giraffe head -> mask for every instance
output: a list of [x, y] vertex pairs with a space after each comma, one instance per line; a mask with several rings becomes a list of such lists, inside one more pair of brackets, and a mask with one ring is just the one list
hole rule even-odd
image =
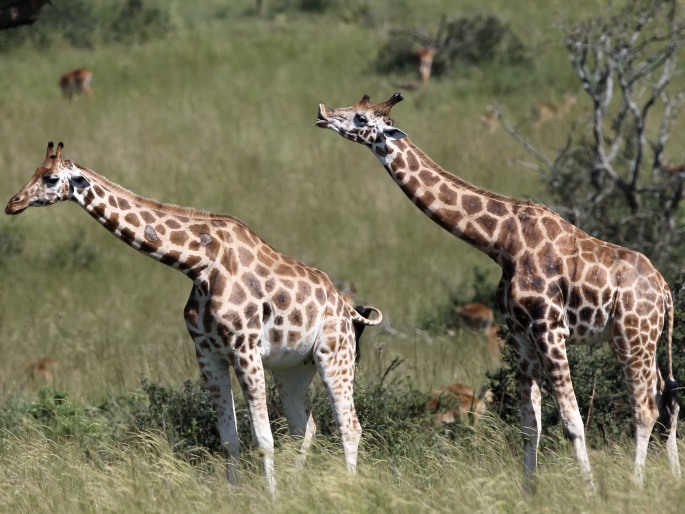
[[81, 169], [71, 163], [62, 159], [61, 154], [63, 143], [59, 142], [55, 153], [53, 143], [49, 142], [45, 158], [42, 164], [38, 167], [30, 181], [15, 195], [9, 201], [5, 209], [6, 214], [17, 215], [30, 206], [40, 206], [51, 205], [60, 201], [70, 199], [75, 189], [82, 190], [90, 185], [88, 181], [81, 173]]
[[397, 93], [383, 103], [374, 104], [370, 102], [370, 98], [367, 94], [356, 104], [350, 107], [333, 109], [326, 108], [324, 104], [319, 104], [318, 118], [316, 124], [322, 128], [330, 128], [349, 140], [370, 146], [382, 143], [387, 139], [401, 139], [407, 137], [405, 133], [394, 127], [394, 122], [389, 116], [391, 108], [403, 99], [401, 93]]

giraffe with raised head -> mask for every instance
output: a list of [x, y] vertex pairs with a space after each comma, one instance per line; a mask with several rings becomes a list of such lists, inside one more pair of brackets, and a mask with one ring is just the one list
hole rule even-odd
[[[679, 408], [675, 392], [677, 385], [672, 373], [672, 348], [673, 308], [671, 293], [664, 279], [644, 255], [590, 236], [545, 207], [528, 201], [520, 201], [481, 189], [445, 171], [409, 140], [406, 134], [395, 127], [389, 116], [391, 108], [403, 99], [399, 93], [386, 101], [374, 105], [367, 96], [351, 107], [331, 109], [320, 103], [317, 126], [331, 129], [348, 139], [369, 147], [409, 199], [433, 221], [493, 259], [503, 269], [496, 295], [498, 306], [517, 343], [521, 396], [521, 421], [525, 442], [524, 468], [530, 478], [535, 474], [541, 425], [541, 383], [543, 370], [549, 376], [558, 405], [565, 434], [572, 440], [581, 471], [590, 486], [594, 485], [585, 443], [584, 428], [571, 381], [566, 344], [597, 344], [608, 340], [623, 369], [633, 407], [636, 432], [635, 477], [641, 484], [649, 438], [657, 419], [667, 431], [666, 448], [673, 475], [681, 475], [675, 436]], [[663, 377], [657, 365], [655, 352], [666, 319], [669, 375]]]
[[274, 494], [273, 441], [267, 410], [264, 368], [271, 370], [292, 435], [302, 439], [302, 456], [306, 452], [316, 428], [306, 403], [307, 390], [318, 370], [328, 395], [340, 434], [348, 470], [355, 472], [361, 429], [353, 403], [353, 382], [355, 371], [355, 325], [377, 325], [383, 316], [374, 307], [360, 307], [364, 313], [375, 312], [377, 318], [367, 319], [347, 304], [325, 273], [290, 258], [270, 246], [236, 218], [162, 203], [136, 195], [94, 172], [62, 157], [62, 142], [56, 148], [50, 143], [44, 160], [26, 186], [11, 198], [5, 209], [6, 214], [18, 214], [31, 206], [44, 206], [67, 200], [75, 201], [103, 226], [129, 246], [187, 275], [194, 283], [184, 311], [187, 328], [194, 341], [200, 372], [206, 382], [216, 413], [222, 443], [228, 453], [228, 479], [237, 483], [236, 466], [239, 450], [234, 402], [229, 370], [233, 368], [247, 403], [254, 441], [263, 455], [263, 464], [269, 490]]

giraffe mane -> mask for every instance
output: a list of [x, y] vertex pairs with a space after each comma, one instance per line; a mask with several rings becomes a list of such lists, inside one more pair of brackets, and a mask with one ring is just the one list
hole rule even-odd
[[248, 229], [247, 225], [236, 217], [224, 214], [220, 214], [188, 207], [179, 206], [174, 204], [164, 203], [139, 195], [95, 172], [94, 171], [67, 160], [66, 163], [79, 169], [88, 177], [93, 179], [102, 186], [106, 187], [112, 192], [124, 195], [140, 206], [173, 215], [184, 216], [190, 218], [201, 220], [223, 220], [238, 224]]
[[522, 200], [500, 194], [484, 189], [459, 178], [451, 173], [447, 171], [434, 161], [417, 146], [406, 137], [404, 141], [411, 146], [413, 150], [427, 166], [431, 168], [446, 179], [466, 189], [486, 198], [500, 201], [511, 205], [515, 205], [523, 207], [527, 207], [538, 208], [554, 214], [558, 216], [555, 212], [543, 205], [529, 200]]

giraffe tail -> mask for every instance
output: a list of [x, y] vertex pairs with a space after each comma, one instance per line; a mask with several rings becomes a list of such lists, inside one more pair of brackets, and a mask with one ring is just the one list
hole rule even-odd
[[[360, 339], [367, 325], [376, 325], [382, 321], [382, 313], [374, 307], [360, 305], [353, 308], [355, 309], [350, 311], [353, 319], [353, 324], [355, 335], [356, 346], [355, 347], [355, 364], [358, 364], [361, 358], [361, 350]], [[368, 319], [372, 312], [377, 312], [377, 317], [372, 320]]]
[[[369, 306], [355, 306], [350, 312], [352, 319], [355, 324], [360, 324], [366, 326], [375, 326], [381, 323], [383, 318], [381, 311], [375, 307]], [[373, 320], [369, 318], [370, 314], [376, 312], [376, 316]]]
[[664, 301], [666, 309], [667, 348], [668, 362], [667, 376], [663, 378], [657, 366], [657, 382], [658, 396], [657, 394], [659, 414], [658, 422], [665, 428], [665, 433], [669, 432], [674, 422], [676, 422], [679, 409], [679, 402], [677, 394], [678, 387], [678, 383], [674, 377], [672, 366], [672, 341], [674, 321], [673, 304], [672, 294], [666, 285], [664, 291]]

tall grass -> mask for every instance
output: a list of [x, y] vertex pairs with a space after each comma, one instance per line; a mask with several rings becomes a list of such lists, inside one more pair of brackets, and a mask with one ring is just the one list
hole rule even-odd
[[296, 449], [286, 446], [276, 453], [279, 496], [275, 502], [267, 496], [256, 456], [242, 459], [239, 473], [240, 487], [232, 487], [225, 481], [223, 460], [208, 454], [202, 466], [191, 466], [175, 456], [166, 441], [153, 433], [144, 433], [125, 444], [104, 443], [96, 452], [85, 452], [75, 443], [56, 443], [28, 429], [24, 437], [4, 437], [0, 453], [0, 508], [5, 512], [59, 513], [66, 512], [338, 512], [559, 512], [680, 513], [685, 487], [671, 478], [663, 460], [651, 459], [644, 489], [630, 485], [631, 449], [616, 445], [603, 452], [591, 452], [598, 489], [593, 495], [583, 489], [573, 458], [566, 453], [542, 456], [540, 480], [534, 493], [527, 492], [520, 478], [518, 449], [501, 437], [496, 425], [486, 420], [485, 425], [458, 441], [439, 440], [431, 452], [398, 459], [371, 459], [362, 448], [359, 473], [355, 476], [346, 473], [339, 450], [321, 441], [315, 446], [303, 468], [296, 467]]
[[[479, 387], [493, 363], [485, 357], [479, 339], [416, 332], [421, 319], [444, 304], [453, 290], [472, 287], [474, 269], [479, 268], [495, 284], [498, 267], [421, 215], [395, 186], [370, 152], [314, 127], [317, 104], [350, 105], [367, 92], [375, 101], [393, 94], [395, 78], [376, 75], [371, 64], [390, 29], [400, 26], [436, 27], [441, 15], [493, 12], [510, 22], [537, 56], [530, 72], [474, 67], [433, 83], [426, 95], [412, 92], [393, 110], [396, 123], [436, 161], [467, 180], [505, 194], [544, 200], [536, 173], [511, 163], [528, 157], [504, 134], [483, 132], [478, 117], [499, 97], [512, 117], [525, 120], [535, 100], [557, 100], [576, 86], [559, 43], [558, 20], [601, 10], [602, 2], [481, 2], [395, 2], [352, 2], [353, 23], [336, 11], [315, 15], [275, 9], [261, 18], [251, 14], [254, 2], [151, 2], [168, 9], [176, 30], [170, 37], [132, 46], [100, 45], [89, 51], [57, 45], [40, 51], [23, 46], [0, 59], [0, 167], [0, 199], [9, 199], [28, 179], [43, 157], [47, 140], [65, 141], [65, 156], [139, 193], [159, 200], [237, 216], [278, 249], [355, 285], [359, 295], [383, 310], [386, 319], [406, 337], [395, 337], [370, 328], [364, 334], [362, 376], [379, 377], [395, 358], [405, 359], [400, 370], [422, 391], [456, 381]], [[359, 476], [345, 475], [337, 447], [322, 439], [301, 474], [294, 469], [287, 448], [278, 454], [279, 502], [268, 501], [255, 459], [245, 459], [241, 488], [228, 488], [219, 458], [210, 455], [206, 466], [192, 467], [177, 458], [161, 437], [146, 433], [126, 444], [102, 441], [95, 452], [74, 441], [53, 441], [29, 424], [22, 435], [0, 436], [0, 510], [10, 512], [195, 512], [272, 511], [413, 512], [568, 511], [675, 512], [683, 500], [683, 486], [672, 482], [662, 461], [653, 456], [644, 492], [628, 485], [632, 446], [617, 446], [591, 454], [600, 490], [593, 498], [583, 493], [571, 455], [544, 454], [538, 494], [522, 493], [519, 443], [507, 440], [493, 419], [464, 439], [440, 442], [438, 451], [408, 450], [402, 458], [373, 459], [362, 451]], [[42, 382], [28, 379], [23, 367], [36, 357], [51, 356], [61, 361], [53, 384], [85, 402], [139, 389], [142, 376], [173, 385], [197, 374], [193, 348], [181, 315], [191, 284], [179, 274], [137, 254], [116, 241], [73, 204], [30, 210], [16, 218], [0, 217], [0, 236], [13, 238], [12, 250], [0, 255], [1, 399], [19, 391], [30, 395]], [[94, 102], [63, 102], [56, 84], [60, 74], [79, 65], [94, 69]], [[558, 121], [536, 134], [526, 123], [522, 127], [549, 153], [564, 143], [566, 123]]]

